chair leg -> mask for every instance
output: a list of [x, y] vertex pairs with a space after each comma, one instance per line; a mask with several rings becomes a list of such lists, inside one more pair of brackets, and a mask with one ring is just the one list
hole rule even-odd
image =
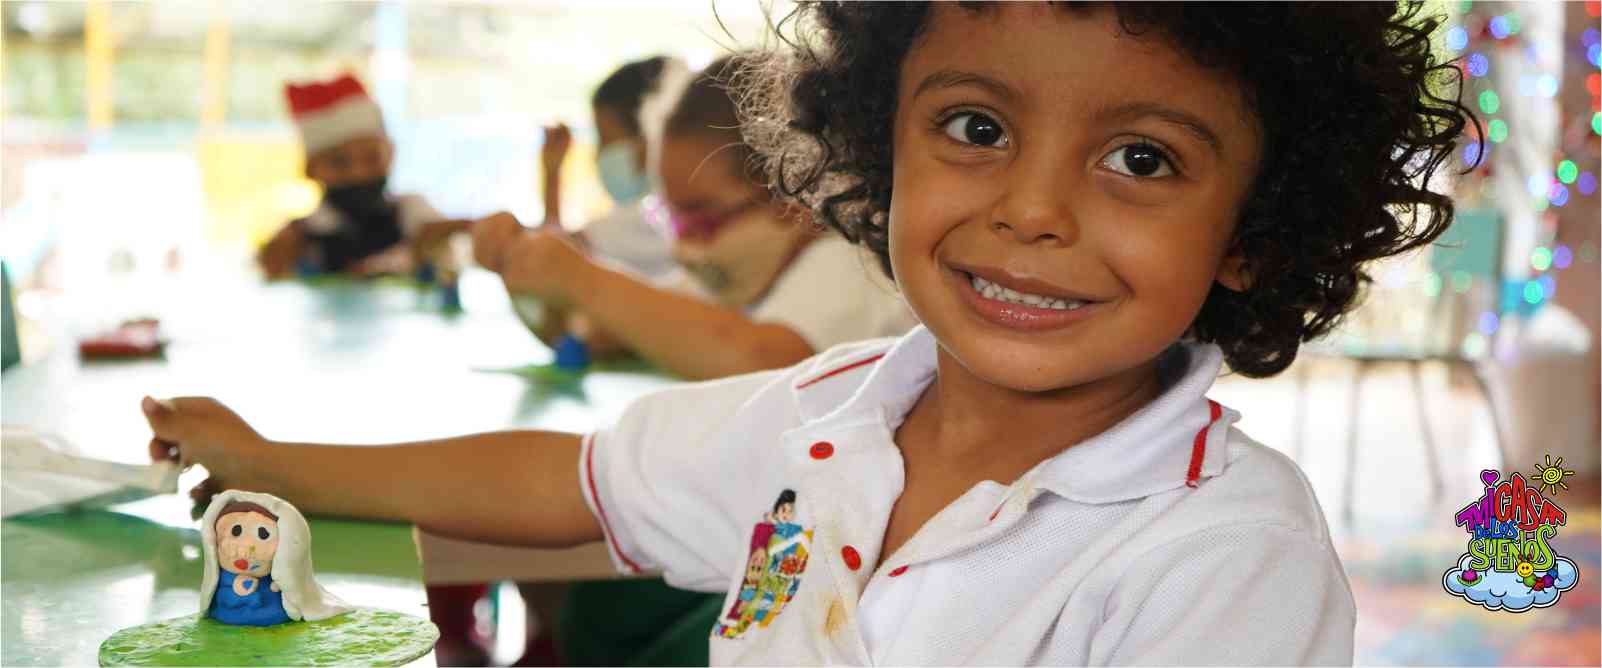
[[1422, 361], [1413, 360], [1408, 362], [1415, 400], [1417, 404], [1417, 412], [1421, 434], [1423, 439], [1431, 480], [1431, 501], [1439, 501], [1444, 493], [1444, 483], [1438, 447], [1429, 418], [1428, 405], [1425, 397], [1422, 376]]
[[1350, 526], [1355, 519], [1355, 500], [1358, 456], [1357, 452], [1360, 418], [1359, 408], [1362, 382], [1368, 370], [1370, 362], [1358, 359], [1349, 394], [1349, 411], [1348, 447], [1346, 454], [1346, 475], [1344, 483], [1343, 518]]
[[1501, 464], [1504, 468], [1509, 462], [1509, 456], [1507, 451], [1508, 443], [1497, 406], [1490, 392], [1489, 385], [1477, 363], [1471, 361], [1467, 361], [1472, 376], [1486, 402], [1487, 410], [1491, 418], [1493, 435], [1501, 460]]

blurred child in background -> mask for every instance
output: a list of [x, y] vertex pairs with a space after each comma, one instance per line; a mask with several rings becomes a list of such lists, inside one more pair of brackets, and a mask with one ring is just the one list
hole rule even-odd
[[[624, 64], [608, 76], [596, 89], [591, 98], [593, 121], [598, 137], [596, 168], [603, 187], [615, 206], [604, 216], [589, 222], [572, 236], [596, 256], [606, 258], [646, 277], [662, 276], [675, 267], [665, 235], [647, 222], [642, 200], [653, 190], [647, 168], [647, 140], [640, 112], [648, 99], [684, 85], [690, 75], [683, 62], [663, 55]], [[561, 169], [571, 144], [571, 132], [564, 123], [545, 128], [545, 142], [542, 149], [544, 224], [561, 228]]]
[[739, 72], [739, 59], [729, 56], [710, 64], [683, 92], [664, 119], [660, 144], [651, 151], [662, 202], [656, 213], [673, 238], [673, 257], [686, 271], [679, 280], [649, 282], [588, 258], [570, 236], [552, 228], [527, 229], [509, 214], [498, 214], [474, 224], [474, 252], [482, 265], [500, 274], [510, 293], [538, 298], [548, 310], [534, 331], [547, 343], [571, 333], [598, 351], [621, 346], [668, 372], [689, 379], [710, 379], [791, 365], [840, 342], [904, 333], [914, 321], [892, 287], [873, 279], [867, 258], [843, 238], [810, 225], [806, 209], [773, 200], [766, 187], [761, 160], [742, 140], [734, 102], [726, 88]]
[[407, 273], [414, 267], [422, 250], [467, 227], [467, 221], [447, 220], [418, 194], [392, 195], [386, 189], [394, 148], [385, 131], [381, 112], [358, 80], [348, 74], [331, 81], [286, 86], [286, 97], [304, 146], [306, 176], [322, 186], [322, 201], [314, 212], [285, 226], [261, 249], [256, 259], [269, 280], [297, 274], [346, 274]]

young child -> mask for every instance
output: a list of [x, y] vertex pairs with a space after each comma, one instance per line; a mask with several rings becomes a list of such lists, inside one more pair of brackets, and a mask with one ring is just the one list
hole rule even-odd
[[[823, 3], [802, 6], [796, 54], [773, 62], [765, 86], [751, 88], [751, 125], [784, 192], [819, 198], [820, 216], [880, 253], [923, 325], [902, 338], [843, 345], [787, 369], [671, 388], [636, 401], [613, 427], [588, 435], [512, 431], [385, 447], [291, 446], [267, 440], [214, 400], [145, 401], [156, 457], [204, 464], [221, 484], [265, 489], [318, 512], [410, 521], [442, 534], [554, 547], [605, 538], [622, 572], [663, 571], [671, 584], [727, 594], [710, 649], [714, 664], [1334, 664], [1351, 662], [1355, 604], [1314, 495], [1295, 464], [1231, 426], [1240, 416], [1205, 396], [1224, 362], [1246, 377], [1276, 374], [1352, 305], [1367, 262], [1429, 243], [1451, 219], [1451, 201], [1423, 188], [1473, 116], [1458, 101], [1453, 71], [1429, 52], [1434, 20], [1418, 18], [1419, 6], [1266, 4], [1243, 11], [1187, 4], [1128, 7], [1111, 5]], [[778, 538], [775, 499], [790, 489], [784, 521], [804, 529]]]
[[707, 379], [788, 366], [841, 342], [904, 333], [913, 321], [892, 287], [872, 282], [870, 261], [840, 236], [820, 233], [802, 220], [805, 211], [792, 204], [774, 201], [762, 183], [761, 162], [739, 135], [736, 107], [726, 83], [737, 75], [739, 61], [732, 56], [713, 63], [685, 89], [665, 118], [656, 166], [665, 207], [661, 214], [674, 237], [673, 256], [694, 278], [654, 283], [589, 258], [558, 229], [528, 230], [509, 214], [499, 214], [473, 224], [474, 253], [482, 265], [500, 274], [511, 294], [535, 297], [548, 309], [544, 321], [532, 329], [550, 345], [570, 331], [600, 350], [619, 344], [667, 371], [689, 379]]
[[[690, 75], [681, 61], [663, 55], [627, 63], [610, 74], [596, 89], [591, 97], [593, 120], [598, 136], [597, 169], [603, 187], [615, 205], [605, 216], [589, 222], [574, 235], [575, 239], [594, 255], [612, 260], [647, 278], [667, 275], [675, 267], [666, 235], [647, 221], [642, 201], [652, 188], [647, 169], [647, 139], [641, 115], [648, 102], [685, 83]], [[543, 182], [542, 189], [545, 207], [545, 225], [560, 226], [561, 169], [571, 144], [571, 131], [563, 124], [545, 128], [545, 143], [542, 149]]]
[[455, 232], [465, 231], [467, 221], [447, 220], [416, 194], [391, 196], [386, 189], [393, 151], [378, 107], [368, 96], [359, 81], [347, 74], [331, 81], [286, 86], [285, 93], [306, 152], [305, 174], [322, 187], [323, 199], [316, 211], [283, 227], [260, 251], [257, 260], [269, 280], [283, 278], [298, 273], [403, 273], [410, 272], [422, 251]]

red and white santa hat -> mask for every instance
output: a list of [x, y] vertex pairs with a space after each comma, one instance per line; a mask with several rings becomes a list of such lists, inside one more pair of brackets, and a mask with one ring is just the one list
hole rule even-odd
[[285, 93], [293, 118], [299, 129], [307, 154], [312, 155], [350, 140], [365, 136], [386, 136], [380, 109], [367, 94], [360, 82], [349, 73], [330, 81], [308, 83], [303, 85], [286, 84]]

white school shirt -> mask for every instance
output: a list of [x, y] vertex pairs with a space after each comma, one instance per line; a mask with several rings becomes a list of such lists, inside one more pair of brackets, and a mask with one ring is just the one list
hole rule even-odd
[[[1355, 615], [1353, 598], [1314, 495], [1295, 463], [1232, 428], [1239, 414], [1204, 397], [1222, 363], [1216, 345], [1186, 345], [1185, 373], [1160, 397], [1111, 429], [1042, 462], [1015, 482], [981, 482], [928, 521], [905, 545], [880, 563], [879, 547], [905, 472], [892, 434], [935, 373], [936, 340], [921, 325], [902, 338], [836, 347], [793, 368], [671, 388], [642, 398], [612, 427], [585, 438], [579, 472], [586, 499], [602, 526], [615, 564], [624, 573], [659, 572], [675, 587], [727, 594], [709, 643], [712, 664], [1056, 664], [1351, 664]], [[791, 494], [794, 504], [776, 515], [774, 504]]]
[[671, 254], [671, 243], [664, 234], [646, 220], [645, 210], [640, 202], [616, 205], [603, 216], [586, 224], [581, 230], [587, 244], [595, 256], [612, 261], [637, 274], [649, 278], [663, 277], [678, 267]]
[[847, 342], [905, 334], [917, 321], [891, 282], [877, 267], [868, 252], [833, 233], [828, 233], [806, 245], [749, 313], [752, 321], [783, 324], [793, 330], [816, 351], [822, 351]]

